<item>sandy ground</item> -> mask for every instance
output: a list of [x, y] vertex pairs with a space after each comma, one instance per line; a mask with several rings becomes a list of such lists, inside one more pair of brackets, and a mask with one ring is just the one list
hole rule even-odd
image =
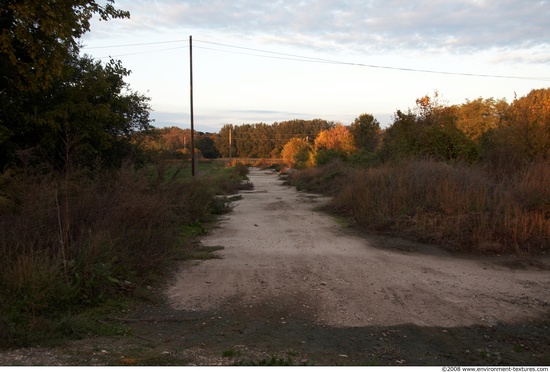
[[271, 303], [291, 303], [298, 313], [307, 314], [318, 324], [334, 327], [389, 326], [403, 324], [449, 327], [479, 325], [494, 325], [500, 322], [520, 322], [548, 315], [550, 295], [550, 277], [547, 264], [513, 257], [460, 257], [436, 248], [394, 239], [359, 236], [338, 223], [336, 219], [316, 210], [324, 201], [316, 195], [299, 193], [293, 187], [283, 186], [276, 173], [252, 168], [249, 177], [256, 189], [245, 192], [232, 213], [221, 222], [219, 228], [202, 241], [205, 246], [224, 246], [221, 260], [211, 260], [182, 270], [168, 293], [172, 305], [179, 310], [202, 311], [218, 308], [228, 301], [238, 301], [246, 307], [267, 306]]

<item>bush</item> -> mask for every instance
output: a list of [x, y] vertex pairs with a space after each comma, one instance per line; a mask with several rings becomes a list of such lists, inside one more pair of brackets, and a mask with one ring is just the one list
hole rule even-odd
[[299, 190], [320, 193], [330, 195], [336, 195], [341, 189], [345, 181], [345, 176], [348, 171], [344, 162], [340, 159], [336, 159], [326, 165], [321, 167], [313, 167], [301, 170], [298, 172], [290, 173], [289, 180], [290, 184], [294, 185]]
[[0, 264], [4, 269], [0, 274], [0, 346], [27, 344], [48, 330], [52, 320], [122, 295], [130, 295], [157, 278], [161, 277], [185, 244], [179, 232], [183, 226], [208, 221], [212, 212], [226, 211], [214, 197], [222, 189], [232, 189], [241, 183], [243, 168], [235, 168], [235, 177], [227, 181], [212, 181], [212, 176], [198, 177], [154, 185], [149, 176], [129, 163], [118, 170], [93, 174], [83, 171], [64, 176], [32, 169], [13, 171], [0, 175], [0, 257]]
[[379, 153], [371, 152], [364, 150], [351, 154], [348, 158], [348, 162], [356, 166], [369, 167], [378, 166], [382, 164], [382, 160]]
[[314, 161], [316, 165], [325, 165], [335, 160], [335, 159], [339, 159], [346, 160], [347, 156], [343, 151], [332, 149], [320, 149], [315, 152]]
[[290, 181], [299, 189], [327, 194], [333, 196], [330, 206], [334, 211], [353, 219], [359, 227], [378, 232], [402, 234], [421, 241], [436, 243], [450, 249], [480, 253], [507, 253], [527, 254], [547, 251], [550, 247], [550, 192], [548, 188], [550, 181], [550, 164], [546, 162], [534, 163], [524, 171], [510, 178], [504, 183], [499, 183], [479, 167], [456, 164], [452, 165], [432, 160], [415, 161], [411, 160], [396, 164], [386, 164], [371, 168], [343, 166], [343, 162], [335, 162], [323, 167], [317, 167], [293, 173]]

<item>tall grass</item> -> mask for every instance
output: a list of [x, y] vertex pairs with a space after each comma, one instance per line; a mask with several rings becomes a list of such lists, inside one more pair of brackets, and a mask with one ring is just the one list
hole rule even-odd
[[228, 174], [208, 175], [171, 182], [157, 183], [146, 173], [127, 163], [122, 169], [105, 173], [73, 172], [69, 175], [58, 175], [33, 169], [24, 169], [0, 175], [0, 303], [0, 346], [26, 344], [42, 333], [51, 333], [56, 319], [121, 295], [131, 295], [161, 276], [189, 243], [182, 239], [181, 227], [209, 220], [213, 212], [219, 211], [221, 200], [214, 195], [225, 192], [235, 192], [241, 183], [243, 170], [227, 169]]
[[[348, 167], [339, 169], [341, 174], [332, 186], [324, 182], [320, 190], [337, 189], [330, 206], [336, 211], [353, 218], [358, 225], [372, 230], [398, 232], [422, 241], [437, 243], [452, 249], [481, 253], [509, 253], [526, 254], [546, 251], [550, 246], [550, 166], [547, 162], [535, 163], [505, 182], [497, 182], [480, 169], [471, 166], [451, 165], [441, 162], [413, 160], [399, 164], [386, 164], [375, 168], [361, 169]], [[311, 171], [304, 174], [297, 173], [294, 183], [299, 185], [305, 181], [311, 186], [316, 183], [308, 180], [311, 176]], [[324, 172], [320, 168], [315, 172]]]

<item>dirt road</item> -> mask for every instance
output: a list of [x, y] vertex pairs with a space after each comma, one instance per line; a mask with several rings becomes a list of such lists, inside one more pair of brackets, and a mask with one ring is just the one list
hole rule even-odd
[[213, 310], [229, 301], [238, 302], [250, 308], [284, 304], [298, 313], [310, 316], [317, 324], [336, 327], [390, 326], [404, 324], [447, 327], [478, 325], [494, 325], [500, 322], [522, 322], [548, 315], [550, 295], [550, 276], [544, 264], [513, 258], [485, 258], [457, 257], [436, 248], [393, 239], [361, 237], [346, 229], [333, 218], [316, 210], [324, 201], [317, 196], [299, 193], [293, 187], [283, 186], [274, 172], [252, 169], [249, 176], [256, 189], [244, 193], [235, 209], [210, 236], [203, 240], [204, 245], [223, 245], [222, 260], [213, 260], [182, 270], [168, 293], [174, 307], [183, 310]]
[[132, 313], [121, 308], [120, 323], [131, 329], [126, 335], [116, 338], [100, 338], [73, 342], [58, 349], [32, 349], [0, 354], [0, 364], [153, 365], [230, 365], [239, 363], [346, 365], [550, 365], [550, 260], [546, 257], [529, 258], [513, 257], [475, 257], [452, 254], [438, 248], [394, 238], [360, 235], [337, 219], [317, 210], [327, 200], [315, 195], [305, 194], [283, 184], [276, 173], [252, 168], [249, 177], [255, 188], [244, 192], [232, 212], [221, 220], [218, 228], [202, 240], [204, 246], [223, 246], [219, 259], [184, 263], [170, 286], [162, 292], [166, 297], [166, 302], [143, 307]]

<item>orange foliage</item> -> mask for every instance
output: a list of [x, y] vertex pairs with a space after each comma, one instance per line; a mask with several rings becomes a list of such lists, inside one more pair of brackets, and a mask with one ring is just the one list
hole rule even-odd
[[339, 124], [333, 128], [321, 131], [315, 141], [315, 149], [318, 150], [322, 149], [342, 151], [348, 155], [356, 151], [353, 137], [347, 126]]

